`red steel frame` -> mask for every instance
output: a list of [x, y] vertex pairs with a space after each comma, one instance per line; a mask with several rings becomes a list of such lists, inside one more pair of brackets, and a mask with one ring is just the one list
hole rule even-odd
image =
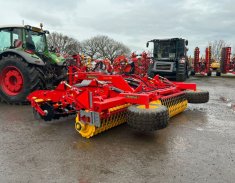
[[221, 66], [222, 72], [222, 73], [227, 74], [225, 73], [230, 73], [235, 74], [235, 60], [232, 60], [231, 57], [231, 47], [226, 47], [222, 48], [221, 56], [222, 55], [221, 59], [221, 63], [222, 67]]
[[[34, 92], [28, 96], [28, 100], [30, 101], [32, 106], [39, 114], [43, 116], [47, 115], [40, 105], [46, 102], [50, 103], [54, 109], [68, 109], [65, 113], [70, 114], [81, 111], [82, 110], [99, 112], [101, 118], [104, 118], [110, 115], [111, 113], [108, 109], [128, 104], [138, 104], [145, 105], [148, 109], [150, 101], [155, 101], [165, 97], [171, 97], [183, 94], [183, 91], [187, 89], [196, 91], [196, 84], [192, 83], [176, 82], [171, 82], [157, 75], [153, 79], [146, 77], [141, 77], [137, 75], [110, 75], [94, 72], [80, 72], [80, 69], [74, 66], [70, 66], [68, 71], [69, 79], [69, 83], [61, 82], [55, 90], [39, 90]], [[132, 82], [136, 84], [134, 88], [130, 83]]]
[[211, 46], [207, 47], [205, 52], [206, 54], [205, 61], [206, 65], [205, 72], [208, 73], [210, 72], [210, 68], [211, 58], [211, 47], [209, 47]]
[[205, 51], [205, 60], [200, 59], [200, 49], [197, 47], [196, 46], [194, 53], [194, 72], [196, 73], [200, 73], [202, 75], [207, 75], [210, 71], [211, 55], [211, 47], [207, 47]]
[[195, 73], [199, 73], [200, 71], [200, 59], [199, 54], [200, 56], [200, 51], [198, 47], [196, 47], [194, 53], [194, 71]]

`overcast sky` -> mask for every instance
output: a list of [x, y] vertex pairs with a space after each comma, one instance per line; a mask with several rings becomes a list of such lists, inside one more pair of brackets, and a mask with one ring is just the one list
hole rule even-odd
[[22, 24], [22, 19], [27, 24], [38, 26], [41, 21], [44, 25], [44, 28], [53, 31], [64, 33], [81, 41], [96, 35], [107, 35], [127, 45], [134, 51], [141, 51], [145, 50], [146, 41], [156, 38], [164, 38], [181, 37], [189, 40], [189, 54], [192, 54], [195, 47], [199, 46], [203, 52], [209, 41], [218, 40], [222, 39], [230, 43], [233, 48], [235, 48], [235, 0], [152, 0], [63, 0], [40, 0], [36, 1], [30, 0], [0, 0], [0, 17], [1, 15], [0, 24]]

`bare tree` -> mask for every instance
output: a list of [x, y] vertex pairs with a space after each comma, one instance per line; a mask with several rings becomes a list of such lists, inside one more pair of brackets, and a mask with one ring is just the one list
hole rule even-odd
[[211, 53], [212, 59], [219, 60], [221, 55], [221, 51], [223, 47], [226, 47], [231, 45], [226, 42], [227, 41], [221, 40], [215, 40], [210, 42], [209, 41], [209, 46], [211, 46]]
[[82, 51], [85, 55], [89, 56], [93, 59], [94, 57], [94, 59], [98, 59], [100, 57], [99, 53], [99, 49], [100, 45], [99, 47], [100, 42], [99, 38], [95, 37], [88, 39], [82, 42]]
[[108, 58], [111, 62], [112, 64], [114, 60], [117, 56], [122, 55], [130, 55], [130, 49], [122, 43], [115, 41], [111, 39], [109, 39], [109, 40], [105, 46], [100, 49], [100, 54], [102, 57], [103, 58]]
[[82, 49], [85, 54], [95, 59], [104, 58], [108, 58], [111, 62], [119, 55], [130, 55], [130, 49], [122, 43], [116, 41], [112, 39], [107, 36], [96, 36], [92, 38], [84, 41], [82, 44]]
[[81, 46], [79, 42], [75, 39], [62, 34], [63, 33], [52, 32], [54, 33], [49, 34], [47, 38], [48, 43], [49, 47], [52, 47], [58, 49], [60, 53], [65, 54], [73, 54], [81, 52]]

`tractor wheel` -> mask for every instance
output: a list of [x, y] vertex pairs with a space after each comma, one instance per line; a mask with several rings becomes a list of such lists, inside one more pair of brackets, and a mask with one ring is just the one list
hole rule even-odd
[[178, 81], [182, 82], [186, 80], [187, 78], [187, 71], [186, 64], [180, 64], [179, 62], [177, 71], [176, 76], [176, 81]]
[[221, 76], [221, 72], [217, 71], [216, 74], [216, 76]]
[[191, 72], [191, 76], [195, 76], [195, 71], [193, 69]]
[[199, 91], [201, 90], [195, 91], [187, 90], [185, 91], [186, 97], [189, 103], [207, 103], [209, 100], [209, 92], [207, 91]]
[[150, 105], [150, 109], [146, 109], [144, 105], [135, 105], [128, 107], [127, 124], [131, 127], [139, 131], [152, 131], [162, 129], [166, 127], [167, 127], [169, 118], [168, 110], [167, 107], [157, 104], [159, 105], [153, 104], [155, 105]]
[[154, 64], [150, 64], [148, 69], [147, 73], [150, 78], [154, 78], [156, 74], [152, 71], [152, 70], [154, 66]]
[[23, 104], [27, 103], [26, 98], [30, 93], [31, 92], [37, 89], [40, 89], [43, 85], [40, 78], [42, 78], [39, 73], [34, 66], [31, 66], [25, 62], [22, 58], [15, 56], [10, 56], [10, 55], [6, 57], [2, 57], [0, 61], [0, 97], [4, 102], [12, 104]]
[[148, 77], [153, 78], [154, 78], [156, 74], [154, 72], [150, 72], [148, 75]]

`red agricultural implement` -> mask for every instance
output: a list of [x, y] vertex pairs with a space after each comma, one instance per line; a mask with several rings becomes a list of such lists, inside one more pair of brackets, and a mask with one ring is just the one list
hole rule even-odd
[[205, 53], [205, 59], [200, 58], [200, 51], [198, 47], [195, 48], [194, 55], [194, 70], [192, 74], [195, 75], [197, 73], [206, 76], [204, 75], [211, 76], [212, 72], [216, 72], [216, 76], [220, 76], [221, 74], [220, 69], [219, 62], [216, 61], [211, 58], [211, 48], [210, 46], [206, 48]]
[[[197, 47], [196, 46], [194, 53], [194, 72], [193, 70], [192, 75], [197, 74], [195, 73], [200, 73], [202, 75], [206, 75], [208, 73], [209, 69], [209, 54], [206, 54], [206, 58], [205, 60], [201, 59], [200, 58], [200, 49]], [[208, 53], [207, 51], [206, 53]]]
[[141, 76], [143, 76], [147, 74], [151, 59], [146, 52], [144, 52], [141, 54], [135, 54], [134, 51], [131, 55], [131, 57], [129, 58], [123, 55], [119, 56], [118, 57], [114, 59], [113, 68], [113, 72], [119, 74], [135, 74]]
[[168, 124], [169, 118], [185, 110], [188, 103], [206, 103], [209, 99], [209, 93], [196, 90], [196, 84], [191, 83], [189, 84], [180, 82], [176, 83], [171, 82], [164, 78], [157, 75], [153, 78], [143, 77], [136, 75], [110, 75], [99, 72], [82, 72], [76, 67], [71, 66], [69, 69], [69, 82], [61, 82], [55, 90], [41, 90], [35, 91], [28, 96], [28, 98], [34, 110], [35, 115], [39, 115], [43, 120], [48, 121], [70, 115], [76, 115], [75, 129], [84, 137], [89, 138], [99, 133], [126, 122], [135, 129], [142, 131], [151, 131], [165, 128]]
[[74, 63], [73, 65], [77, 66], [79, 68], [80, 72], [102, 72], [108, 74], [135, 74], [141, 76], [143, 76], [147, 74], [149, 65], [151, 61], [151, 59], [146, 52], [142, 52], [144, 53], [138, 55], [133, 52], [130, 57], [127, 57], [123, 55], [117, 56], [114, 60], [112, 65], [110, 59], [103, 59], [91, 60], [91, 59], [79, 54], [75, 55], [73, 55], [71, 59], [74, 61], [70, 61], [70, 63]]
[[231, 47], [223, 47], [221, 53], [221, 57], [220, 62], [217, 61], [212, 59], [211, 56], [211, 47], [206, 48], [205, 55], [205, 59], [200, 59], [200, 51], [198, 47], [196, 47], [194, 53], [194, 72], [192, 73], [193, 75], [197, 73], [204, 75], [211, 76], [212, 72], [216, 72], [216, 76], [220, 76], [222, 72], [224, 74], [230, 73], [235, 74], [235, 60], [233, 59], [231, 59]]
[[220, 65], [221, 71], [223, 74], [230, 73], [235, 74], [235, 59], [231, 59], [231, 47], [224, 47], [223, 49], [222, 47], [221, 58], [221, 63]]

